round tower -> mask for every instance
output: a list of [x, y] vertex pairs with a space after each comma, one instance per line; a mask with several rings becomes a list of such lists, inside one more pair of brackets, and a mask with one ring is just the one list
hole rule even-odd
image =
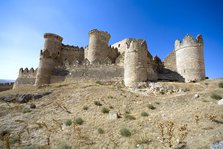
[[128, 45], [127, 43], [127, 48], [125, 52], [124, 63], [124, 80], [125, 86], [129, 87], [133, 87], [137, 82], [144, 82], [150, 80], [156, 80], [157, 78], [156, 74], [154, 71], [150, 62], [150, 57], [148, 57], [147, 45], [145, 41], [144, 40], [134, 39]]
[[38, 85], [49, 84], [50, 82], [52, 72], [56, 64], [56, 62], [57, 56], [58, 56], [61, 49], [62, 43], [63, 38], [58, 35], [50, 33], [45, 33], [44, 35], [45, 43], [44, 41], [44, 46], [43, 50], [41, 50], [40, 56], [40, 60], [37, 72], [37, 76], [36, 78], [35, 85]]
[[100, 31], [96, 29], [93, 29], [95, 30], [91, 30], [88, 34], [89, 34], [89, 43], [88, 47], [87, 56], [86, 58], [92, 63], [96, 62], [103, 63], [106, 58], [107, 58], [109, 51], [108, 47], [108, 43], [110, 39], [110, 34], [108, 32]]
[[176, 40], [175, 42], [176, 62], [177, 71], [185, 80], [185, 82], [191, 82], [203, 80], [205, 79], [205, 73], [204, 56], [203, 47], [204, 49], [203, 39], [201, 35], [196, 36], [196, 40], [191, 36], [187, 34], [181, 43], [180, 40]]

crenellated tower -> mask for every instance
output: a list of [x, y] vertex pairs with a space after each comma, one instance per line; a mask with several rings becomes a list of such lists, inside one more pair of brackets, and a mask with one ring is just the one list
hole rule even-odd
[[91, 64], [95, 62], [102, 63], [103, 63], [108, 56], [109, 54], [108, 41], [109, 43], [110, 37], [111, 37], [109, 33], [104, 31], [100, 31], [96, 29], [93, 30], [92, 30], [88, 33], [89, 35], [89, 42], [88, 49], [86, 57], [90, 62]]
[[204, 51], [203, 53], [204, 46], [203, 39], [201, 35], [199, 35], [195, 38], [197, 39], [195, 41], [194, 38], [188, 34], [184, 37], [184, 38], [182, 42], [180, 40], [176, 40], [175, 43], [176, 63], [177, 71], [185, 80], [185, 82], [191, 82], [203, 80], [205, 79], [205, 74], [204, 55]]
[[63, 38], [60, 36], [55, 34], [49, 33], [45, 33], [44, 36], [45, 41], [43, 50], [41, 50], [40, 56], [40, 60], [36, 78], [35, 85], [38, 85], [49, 84], [50, 82], [51, 77], [53, 69], [54, 69], [57, 63], [57, 60], [60, 54], [62, 46], [62, 42]]
[[148, 53], [146, 41], [139, 39], [135, 39], [130, 42], [131, 43], [125, 43], [127, 44], [127, 48], [125, 52], [124, 63], [124, 80], [125, 86], [131, 87], [135, 85], [135, 83], [140, 82], [145, 82], [149, 80], [157, 80], [157, 75], [154, 71], [150, 62], [151, 62], [152, 59], [150, 58]]

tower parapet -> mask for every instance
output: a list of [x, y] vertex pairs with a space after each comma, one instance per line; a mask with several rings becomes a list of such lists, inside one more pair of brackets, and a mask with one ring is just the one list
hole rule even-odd
[[203, 39], [201, 35], [197, 35], [196, 39], [194, 39], [191, 35], [187, 34], [184, 38], [182, 42], [179, 39], [175, 41], [176, 62], [177, 71], [185, 80], [185, 82], [189, 82], [198, 81], [205, 79], [205, 71], [204, 60], [204, 56], [203, 47], [204, 49]]
[[44, 35], [45, 43], [44, 41], [44, 46], [43, 50], [41, 50], [40, 56], [40, 60], [36, 78], [35, 85], [49, 84], [50, 82], [52, 72], [55, 67], [57, 58], [61, 51], [62, 46], [62, 42], [63, 38], [60, 36], [55, 34], [49, 33], [45, 33]]
[[89, 34], [89, 42], [87, 54], [86, 58], [90, 61], [91, 64], [95, 62], [103, 63], [108, 56], [109, 53], [108, 44], [109, 41], [111, 36], [110, 35], [109, 33], [104, 31], [100, 31], [96, 29], [93, 29], [95, 30], [91, 30], [88, 34]]

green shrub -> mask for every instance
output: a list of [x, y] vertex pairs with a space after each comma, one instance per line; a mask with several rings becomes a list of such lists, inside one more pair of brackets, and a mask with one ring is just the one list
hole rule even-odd
[[223, 88], [223, 82], [221, 82], [218, 84], [219, 88]]
[[100, 81], [96, 81], [96, 84], [102, 85], [104, 84]]
[[66, 143], [62, 143], [60, 146], [60, 149], [71, 149], [71, 146], [67, 145]]
[[214, 93], [212, 95], [211, 93], [211, 98], [217, 100], [219, 100], [223, 98], [219, 95]]
[[88, 106], [84, 106], [83, 109], [84, 110], [88, 110]]
[[113, 99], [115, 97], [112, 96], [108, 96], [109, 99]]
[[66, 126], [70, 126], [72, 124], [72, 120], [68, 119], [65, 121], [65, 124]]
[[114, 107], [113, 106], [109, 106], [110, 109], [114, 109]]
[[127, 114], [126, 113], [125, 118], [128, 120], [135, 120], [136, 118], [134, 116]]
[[122, 128], [120, 131], [120, 134], [125, 137], [130, 137], [131, 136], [131, 132], [126, 128]]
[[3, 140], [6, 135], [10, 135], [10, 131], [8, 130], [2, 130], [0, 133], [0, 140]]
[[153, 104], [148, 104], [147, 107], [152, 110], [155, 110], [157, 108], [152, 105]]
[[103, 112], [101, 113], [109, 113], [110, 110], [107, 108], [103, 107], [101, 111]]
[[147, 112], [143, 112], [142, 111], [141, 116], [146, 117], [148, 116], [148, 113]]
[[28, 108], [24, 108], [22, 112], [25, 113], [30, 113], [32, 110]]
[[98, 101], [94, 101], [94, 104], [98, 106], [102, 106], [102, 104]]
[[98, 128], [98, 133], [100, 134], [104, 134], [104, 130], [102, 128]]
[[82, 118], [78, 117], [80, 118], [76, 118], [75, 120], [75, 124], [82, 125], [84, 121], [83, 122]]

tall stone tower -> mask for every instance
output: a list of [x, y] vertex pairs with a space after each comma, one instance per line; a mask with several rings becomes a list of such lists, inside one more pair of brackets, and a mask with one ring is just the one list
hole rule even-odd
[[196, 40], [191, 36], [187, 34], [181, 43], [180, 40], [176, 40], [175, 42], [176, 62], [177, 71], [185, 80], [185, 82], [189, 82], [198, 81], [205, 79], [205, 71], [204, 60], [204, 56], [203, 47], [204, 49], [203, 39], [201, 35], [196, 36]]
[[130, 87], [135, 86], [133, 85], [137, 82], [144, 82], [150, 80], [156, 80], [157, 78], [157, 76], [153, 69], [151, 64], [149, 63], [150, 59], [148, 56], [150, 54], [148, 54], [146, 41], [138, 39], [134, 39], [127, 45], [127, 49], [125, 50], [124, 65], [124, 80], [125, 86]]
[[60, 55], [62, 43], [63, 38], [58, 35], [50, 33], [45, 33], [44, 36], [45, 41], [43, 50], [41, 50], [40, 56], [40, 60], [37, 72], [37, 76], [36, 78], [35, 85], [49, 84], [50, 82], [52, 72], [55, 67], [59, 55]]
[[97, 62], [101, 63], [105, 62], [104, 61], [108, 56], [109, 51], [108, 47], [108, 43], [110, 39], [110, 34], [108, 32], [100, 31], [96, 29], [89, 31], [89, 42], [88, 49], [86, 57], [90, 62], [91, 63]]

